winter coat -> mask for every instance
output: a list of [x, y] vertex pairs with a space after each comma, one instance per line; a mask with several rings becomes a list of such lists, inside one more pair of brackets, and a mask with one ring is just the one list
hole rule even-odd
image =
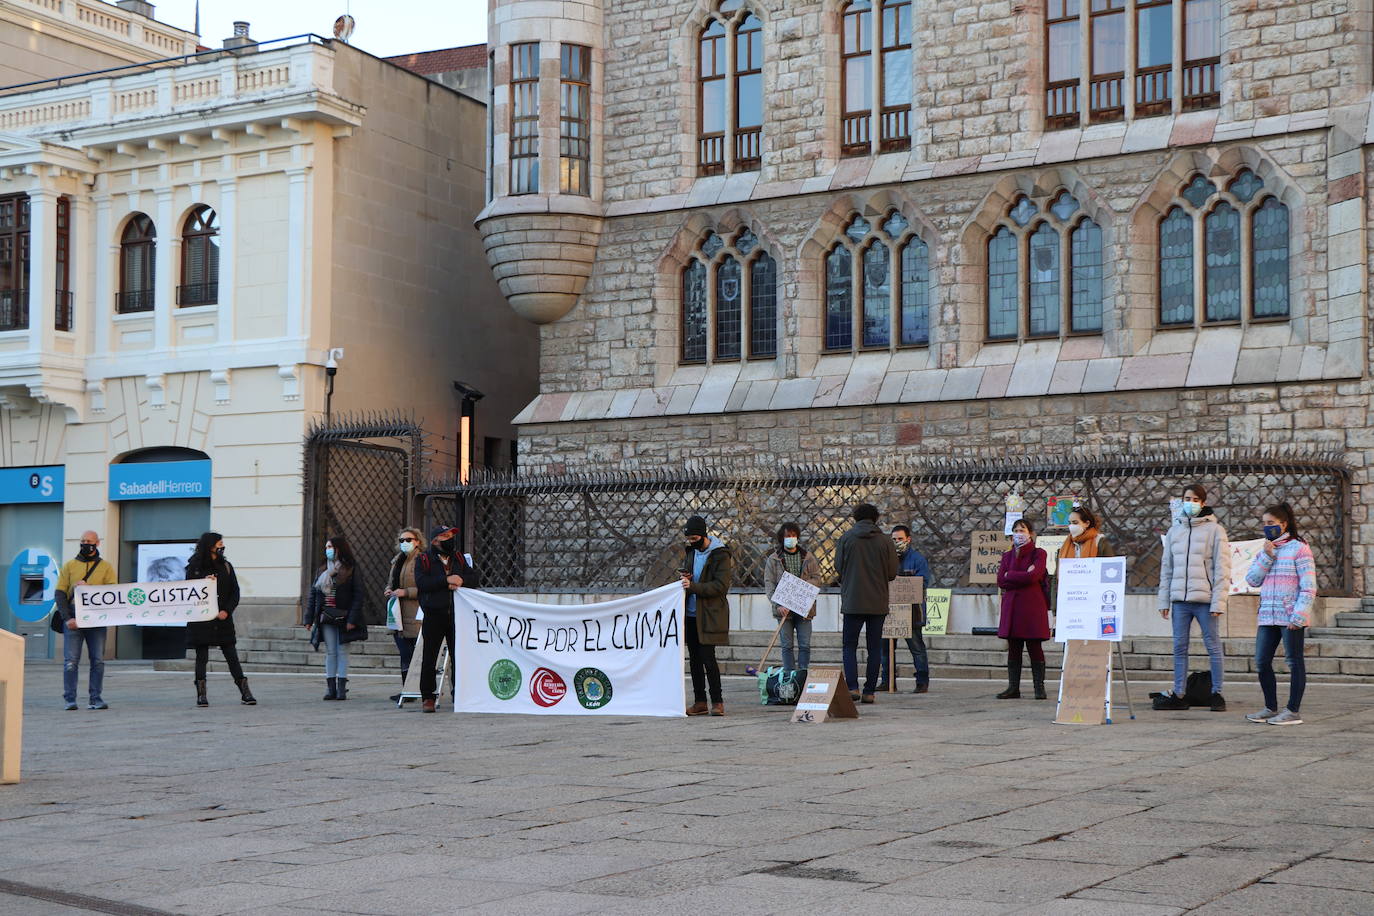
[[215, 575], [219, 609], [230, 615], [221, 621], [217, 616], [209, 620], [188, 623], [186, 627], [187, 641], [190, 646], [214, 646], [227, 647], [236, 645], [236, 632], [232, 614], [239, 604], [241, 597], [240, 589], [233, 566], [228, 560], [199, 559], [193, 556], [187, 565], [185, 575], [187, 580], [200, 579]]
[[389, 590], [406, 589], [406, 594], [416, 597], [400, 597], [399, 602], [402, 627], [399, 633], [403, 638], [412, 639], [418, 638], [420, 631], [420, 621], [416, 619], [419, 608], [418, 592], [415, 576], [415, 568], [420, 552], [416, 551], [409, 554], [398, 553], [392, 564], [388, 580]]
[[[764, 579], [764, 592], [770, 599], [786, 570], [783, 558], [785, 548], [779, 547], [767, 555], [765, 560]], [[823, 582], [820, 565], [814, 554], [801, 547], [797, 547], [802, 560], [800, 578], [813, 585], [821, 586]], [[781, 607], [774, 603], [772, 607], [775, 618], [781, 619], [783, 615]], [[808, 613], [813, 616], [815, 612], [814, 605]]]
[[462, 552], [456, 552], [449, 560], [446, 568], [444, 558], [437, 549], [432, 546], [417, 556], [414, 568], [420, 607], [427, 616], [431, 613], [452, 614], [454, 607], [452, 592], [447, 583], [447, 575], [459, 575], [463, 580], [463, 587], [476, 589], [480, 584], [480, 577], [476, 570], [468, 564]]
[[1274, 542], [1275, 554], [1272, 558], [1262, 550], [1255, 558], [1246, 576], [1247, 584], [1261, 589], [1257, 622], [1258, 626], [1308, 626], [1311, 610], [1316, 593], [1315, 563], [1310, 547], [1306, 542], [1294, 539], [1286, 534]]
[[311, 639], [312, 648], [318, 648], [323, 639], [323, 626], [340, 626], [340, 643], [346, 643], [368, 639], [366, 622], [363, 611], [364, 590], [356, 567], [347, 578], [335, 582], [336, 617], [339, 611], [346, 612], [346, 623], [355, 624], [352, 629], [328, 622], [325, 618], [326, 595], [315, 585], [311, 586], [304, 623], [312, 626]]
[[1210, 507], [1204, 507], [1198, 516], [1179, 518], [1167, 533], [1160, 564], [1160, 582], [1157, 595], [1159, 608], [1170, 608], [1172, 602], [1181, 601], [1211, 604], [1210, 611], [1215, 614], [1226, 612], [1231, 579], [1230, 550], [1227, 534]]
[[836, 568], [840, 578], [841, 614], [884, 616], [888, 613], [888, 583], [896, 577], [899, 566], [895, 546], [889, 536], [872, 521], [864, 520], [855, 523], [839, 540], [836, 552]]
[[[1074, 559], [1086, 556], [1102, 558], [1118, 556], [1112, 543], [1105, 535], [1090, 529], [1081, 542], [1071, 536], [1066, 539], [1059, 552], [1058, 556], [1062, 559]], [[1095, 542], [1095, 552], [1087, 549], [1090, 544]]]
[[[923, 578], [923, 590], [933, 587], [932, 574], [927, 559], [913, 546], [908, 546], [907, 550], [899, 555], [899, 576], [917, 576]], [[927, 616], [925, 604], [912, 605], [914, 613], [913, 620], [918, 619], [923, 628], [927, 622]]]
[[[700, 576], [688, 585], [685, 593], [696, 597], [696, 624], [699, 641], [704, 644], [729, 645], [730, 610], [727, 596], [731, 585], [733, 570], [733, 558], [730, 547], [714, 537]], [[686, 550], [682, 569], [693, 569], [692, 555], [697, 552], [690, 547]]]
[[1003, 553], [997, 577], [997, 584], [1003, 591], [998, 633], [998, 638], [1011, 639], [1043, 640], [1050, 638], [1047, 603], [1043, 583], [1046, 577], [1047, 555], [1045, 550], [1035, 547], [1033, 542]]

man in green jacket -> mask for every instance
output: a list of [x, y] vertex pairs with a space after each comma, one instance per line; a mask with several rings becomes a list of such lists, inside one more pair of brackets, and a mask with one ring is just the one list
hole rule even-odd
[[899, 564], [893, 540], [878, 527], [879, 510], [871, 504], [860, 504], [853, 511], [854, 524], [838, 541], [836, 553], [836, 569], [840, 578], [841, 611], [843, 623], [842, 654], [845, 677], [852, 694], [857, 698], [857, 649], [860, 630], [866, 630], [867, 664], [861, 702], [873, 704], [882, 651], [882, 629], [888, 610], [888, 585], [897, 575]]
[[729, 643], [729, 614], [728, 593], [732, 580], [733, 561], [729, 546], [709, 536], [705, 519], [699, 515], [688, 519], [684, 529], [687, 543], [683, 566], [678, 570], [687, 596], [685, 630], [695, 703], [686, 710], [688, 717], [708, 714], [707, 687], [709, 681], [710, 701], [709, 713], [713, 716], [724, 716], [722, 689], [715, 647]]
[[102, 697], [104, 666], [103, 658], [108, 627], [78, 628], [73, 598], [76, 587], [82, 585], [102, 586], [116, 584], [117, 577], [112, 565], [101, 557], [99, 552], [100, 538], [95, 531], [84, 531], [81, 536], [78, 556], [64, 564], [60, 572], [55, 592], [55, 604], [63, 622], [64, 688], [64, 709], [77, 710], [76, 691], [83, 645], [89, 656], [89, 710], [103, 710], [108, 708]]

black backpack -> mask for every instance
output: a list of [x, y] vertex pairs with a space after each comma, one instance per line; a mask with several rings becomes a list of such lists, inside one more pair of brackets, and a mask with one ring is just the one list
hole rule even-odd
[[1210, 707], [1211, 703], [1212, 687], [1212, 682], [1209, 671], [1194, 671], [1189, 674], [1186, 680], [1184, 698], [1190, 706], [1203, 706]]

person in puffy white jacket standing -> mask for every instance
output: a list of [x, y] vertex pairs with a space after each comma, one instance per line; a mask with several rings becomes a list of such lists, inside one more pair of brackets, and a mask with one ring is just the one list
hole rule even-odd
[[[1306, 684], [1304, 649], [1305, 634], [1316, 593], [1315, 563], [1311, 549], [1301, 535], [1291, 507], [1286, 502], [1267, 507], [1262, 518], [1265, 544], [1247, 572], [1246, 581], [1250, 586], [1261, 588], [1255, 654], [1259, 680], [1265, 697], [1266, 709], [1246, 716], [1251, 722], [1275, 725], [1297, 725], [1302, 723], [1299, 711]], [[1277, 686], [1272, 659], [1280, 642], [1284, 645], [1286, 661], [1290, 671], [1290, 694], [1286, 709], [1277, 712]]]
[[1172, 691], [1156, 708], [1189, 709], [1184, 696], [1191, 622], [1196, 620], [1210, 659], [1212, 688], [1210, 709], [1215, 712], [1225, 712], [1226, 706], [1222, 693], [1224, 672], [1222, 644], [1219, 634], [1220, 616], [1226, 612], [1230, 581], [1230, 547], [1226, 531], [1206, 502], [1207, 492], [1201, 484], [1193, 483], [1184, 488], [1182, 496], [1183, 515], [1168, 530], [1161, 559], [1158, 598], [1161, 617], [1172, 620], [1174, 659], [1174, 682]]

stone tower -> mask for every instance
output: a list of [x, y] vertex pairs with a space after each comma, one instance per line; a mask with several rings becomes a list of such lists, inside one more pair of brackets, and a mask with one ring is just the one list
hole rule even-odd
[[[570, 0], [557, 4], [531, 0], [490, 0], [488, 35], [491, 71], [489, 201], [477, 220], [491, 267], [507, 300], [519, 315], [541, 325], [559, 320], [575, 306], [590, 274], [602, 228], [601, 136], [592, 127], [602, 123], [603, 0]], [[550, 7], [563, 15], [550, 15]]]

